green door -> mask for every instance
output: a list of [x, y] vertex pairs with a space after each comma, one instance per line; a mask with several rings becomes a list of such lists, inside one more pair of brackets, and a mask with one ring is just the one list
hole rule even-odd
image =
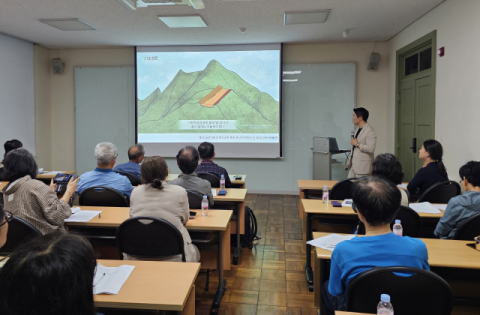
[[418, 40], [397, 52], [397, 80], [398, 84], [397, 88], [396, 125], [396, 155], [402, 165], [405, 176], [404, 181], [409, 182], [418, 170], [423, 166], [423, 161], [418, 158], [418, 153], [424, 141], [435, 137], [435, 61], [434, 57], [435, 37], [435, 33], [431, 33]]

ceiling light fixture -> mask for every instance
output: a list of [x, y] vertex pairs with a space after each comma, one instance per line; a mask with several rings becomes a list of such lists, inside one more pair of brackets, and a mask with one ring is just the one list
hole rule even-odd
[[297, 79], [284, 79], [281, 81], [286, 82], [296, 82], [299, 80]]
[[74, 18], [71, 18], [67, 19], [39, 19], [41, 22], [61, 30], [64, 31], [71, 31], [92, 30], [97, 30], [96, 28], [81, 20], [82, 19]]
[[205, 7], [205, 5], [203, 1], [201, 0], [189, 0], [192, 5], [194, 9], [204, 9]]
[[169, 27], [172, 28], [188, 28], [203, 27], [207, 27], [207, 25], [200, 15], [189, 15], [187, 16], [159, 16], [157, 17]]
[[245, 33], [246, 32], [246, 28], [239, 28], [239, 30], [241, 33]]
[[118, 2], [124, 6], [126, 8], [130, 10], [136, 10], [136, 1], [134, 0], [117, 0], [117, 2]]
[[307, 11], [285, 12], [284, 15], [284, 25], [299, 24], [323, 23], [325, 23], [328, 17], [331, 10], [317, 10], [313, 11]]
[[283, 75], [290, 75], [301, 74], [302, 71], [283, 71]]

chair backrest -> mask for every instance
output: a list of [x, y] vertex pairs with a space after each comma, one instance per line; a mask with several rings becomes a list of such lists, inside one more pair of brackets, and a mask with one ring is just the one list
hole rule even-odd
[[129, 218], [118, 227], [116, 234], [117, 245], [121, 255], [124, 253], [137, 258], [165, 258], [180, 255], [182, 256], [182, 261], [186, 262], [184, 251], [184, 241], [181, 233], [176, 227], [166, 220], [158, 218], [144, 216]]
[[[348, 286], [346, 294], [346, 310], [349, 312], [370, 313], [377, 314], [377, 305], [380, 300], [381, 294], [389, 294], [394, 309], [395, 315], [422, 315], [426, 314], [445, 315], [450, 315], [453, 307], [453, 293], [447, 282], [433, 272], [411, 267], [378, 267], [363, 272], [354, 278]], [[411, 276], [400, 275], [397, 273], [406, 273]]]
[[114, 171], [117, 173], [121, 175], [125, 176], [129, 179], [132, 186], [137, 186], [141, 184], [141, 180], [138, 177], [131, 173], [122, 171]]
[[480, 234], [480, 213], [476, 214], [465, 220], [459, 225], [456, 231], [454, 236], [454, 240], [462, 240], [473, 241], [474, 237], [479, 236]]
[[108, 187], [100, 186], [95, 186], [86, 189], [80, 194], [79, 201], [79, 205], [84, 206], [96, 206], [119, 207], [129, 207], [129, 199], [117, 190]]
[[20, 245], [27, 242], [37, 236], [43, 235], [36, 227], [20, 218], [14, 216], [11, 221], [8, 222], [7, 240], [4, 246], [0, 250], [1, 253], [11, 253]]
[[446, 181], [440, 182], [435, 184], [431, 186], [419, 197], [418, 202], [423, 202], [438, 203], [447, 204], [450, 199], [461, 194], [461, 188], [458, 182], [452, 181]]
[[356, 181], [356, 178], [348, 178], [337, 182], [332, 188], [329, 195], [329, 199], [332, 200], [338, 200], [351, 199], [352, 197], [351, 191], [353, 186], [354, 181]]
[[[401, 206], [397, 211], [392, 222], [391, 221], [390, 227], [393, 228], [394, 223], [396, 219], [401, 220], [401, 224], [403, 229], [403, 236], [416, 237], [420, 236], [420, 231], [422, 227], [422, 222], [421, 218], [417, 212], [410, 208], [406, 206]], [[359, 221], [358, 229], [357, 234], [361, 235], [365, 235], [365, 227], [363, 222]]]
[[186, 190], [190, 209], [201, 209], [201, 205], [203, 198], [203, 194], [197, 191], [193, 190]]
[[209, 181], [211, 185], [212, 188], [219, 188], [220, 186], [220, 178], [217, 174], [211, 173], [198, 172], [197, 175], [198, 177]]

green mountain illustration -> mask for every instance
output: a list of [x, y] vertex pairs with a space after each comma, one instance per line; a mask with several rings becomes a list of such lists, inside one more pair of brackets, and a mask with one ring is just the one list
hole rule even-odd
[[[237, 130], [221, 130], [222, 133], [226, 132], [237, 133], [279, 133], [279, 102], [273, 99], [269, 94], [262, 92], [242, 79], [238, 74], [227, 69], [216, 60], [212, 60], [203, 71], [187, 73], [180, 70], [163, 92], [156, 88], [147, 98], [138, 101], [138, 132], [143, 133], [172, 133], [211, 132], [218, 133], [220, 130], [180, 130], [177, 123], [181, 120], [236, 120]], [[225, 93], [210, 107], [203, 106], [199, 103], [220, 88], [224, 90], [232, 90]]]

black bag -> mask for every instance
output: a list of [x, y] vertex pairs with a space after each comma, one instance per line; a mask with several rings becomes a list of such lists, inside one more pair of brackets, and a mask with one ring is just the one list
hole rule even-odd
[[[245, 234], [240, 236], [240, 243], [242, 247], [247, 247], [251, 249], [253, 248], [253, 242], [260, 239], [257, 235], [257, 221], [255, 216], [253, 210], [246, 206], [245, 207]], [[231, 237], [231, 244], [237, 244], [236, 239], [237, 235], [233, 234]]]

